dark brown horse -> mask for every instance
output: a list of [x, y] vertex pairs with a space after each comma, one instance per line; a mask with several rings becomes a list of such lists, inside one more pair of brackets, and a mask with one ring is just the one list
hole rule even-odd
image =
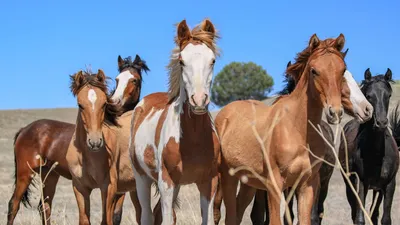
[[[40, 166], [35, 156], [39, 154], [46, 163], [42, 168], [43, 179], [55, 162], [59, 163], [47, 178], [42, 193], [46, 196], [44, 208], [39, 205], [38, 208], [43, 220], [43, 213], [46, 213], [46, 218], [50, 218], [51, 212], [52, 201], [54, 197], [56, 186], [60, 176], [61, 176], [71, 181], [71, 175], [68, 169], [67, 163], [65, 158], [68, 146], [75, 129], [75, 124], [68, 123], [54, 120], [43, 119], [35, 121], [19, 130], [16, 134], [14, 140], [15, 170], [15, 185], [14, 192], [9, 202], [8, 215], [7, 224], [12, 224], [18, 211], [21, 201], [26, 206], [31, 206], [29, 199], [30, 190], [29, 187], [32, 183], [32, 172], [28, 165], [28, 163], [33, 170], [38, 171]], [[125, 100], [122, 106], [124, 112], [133, 110], [139, 99], [141, 90], [142, 76], [142, 71], [147, 71], [149, 70], [145, 62], [137, 54], [134, 62], [129, 57], [125, 59], [118, 57], [118, 69], [121, 75], [127, 71], [134, 77], [135, 81], [125, 86], [130, 90], [122, 92]], [[116, 206], [114, 217], [117, 221], [121, 218], [123, 202], [123, 196]], [[50, 225], [50, 220], [46, 223]]]

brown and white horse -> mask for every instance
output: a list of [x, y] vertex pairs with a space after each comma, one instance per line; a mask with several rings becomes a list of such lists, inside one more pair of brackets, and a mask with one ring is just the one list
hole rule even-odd
[[[65, 158], [70, 141], [75, 130], [75, 125], [73, 124], [60, 121], [46, 119], [42, 119], [33, 122], [19, 130], [16, 134], [14, 140], [15, 170], [15, 183], [14, 192], [9, 202], [7, 221], [8, 225], [12, 224], [17, 214], [21, 200], [25, 206], [30, 206], [29, 195], [30, 191], [29, 186], [32, 180], [32, 172], [28, 165], [38, 173], [40, 165], [36, 155], [40, 155], [46, 164], [42, 166], [42, 181], [47, 174], [42, 193], [46, 198], [44, 207], [39, 204], [38, 208], [42, 218], [43, 225], [45, 217], [47, 220], [47, 225], [52, 224], [50, 219], [51, 213], [52, 203], [55, 193], [57, 184], [60, 176], [61, 176], [71, 181], [71, 175]], [[123, 59], [118, 55], [118, 69], [121, 74], [127, 71], [135, 78], [135, 81], [129, 80], [123, 93], [125, 99], [121, 104], [124, 113], [133, 110], [140, 98], [143, 71], [148, 72], [149, 70], [145, 62], [137, 54], [133, 62], [130, 57]], [[116, 206], [114, 214], [115, 220], [116, 225], [121, 217], [124, 197], [122, 197]], [[132, 202], [137, 206], [138, 202], [137, 197], [131, 195]], [[48, 172], [55, 162], [58, 162], [54, 171], [48, 174]], [[135, 211], [140, 211], [137, 207]]]
[[216, 190], [220, 148], [218, 139], [210, 116], [207, 108], [210, 101], [210, 89], [215, 60], [218, 54], [217, 47], [215, 43], [218, 37], [216, 30], [210, 20], [206, 19], [191, 31], [184, 20], [177, 25], [177, 36], [175, 40], [177, 47], [173, 50], [169, 67], [169, 93], [154, 93], [147, 96], [138, 104], [134, 111], [131, 130], [131, 157], [137, 182], [137, 190], [142, 210], [141, 225], [153, 224], [154, 219], [151, 212], [150, 201], [151, 183], [156, 182], [161, 197], [162, 225], [173, 225], [173, 206], [181, 185], [195, 183], [200, 191], [202, 224], [212, 223], [213, 198]]
[[[341, 93], [346, 67], [341, 51], [345, 43], [342, 33], [338, 38], [321, 41], [315, 34], [310, 39], [308, 47], [298, 55], [296, 63], [287, 69], [287, 73], [296, 77], [297, 84], [294, 90], [290, 95], [283, 97], [273, 105], [269, 107], [258, 101], [236, 101], [225, 106], [216, 117], [215, 124], [220, 138], [222, 151], [221, 174], [223, 196], [226, 208], [226, 225], [235, 225], [240, 223], [245, 209], [250, 202], [257, 188], [268, 190], [268, 203], [270, 218], [270, 224], [281, 224], [280, 209], [280, 197], [283, 191], [299, 182], [296, 193], [299, 204], [298, 211], [300, 225], [307, 225], [311, 224], [311, 210], [318, 187], [320, 162], [307, 151], [308, 145], [313, 153], [323, 159], [325, 153], [324, 142], [308, 122], [318, 125], [324, 112], [329, 123], [338, 125], [343, 115], [343, 107], [341, 103]], [[238, 179], [244, 175], [248, 176], [248, 193], [239, 193], [236, 200], [236, 194]], [[267, 178], [267, 189], [265, 183], [251, 175], [249, 169]], [[229, 173], [230, 168], [239, 168], [237, 167], [248, 168], [248, 170], [241, 170], [233, 176]], [[266, 157], [267, 162], [263, 163]]]

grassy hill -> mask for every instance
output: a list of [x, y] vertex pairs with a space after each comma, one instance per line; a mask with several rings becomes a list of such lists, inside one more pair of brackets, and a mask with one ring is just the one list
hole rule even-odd
[[[38, 119], [46, 118], [59, 120], [74, 123], [76, 118], [77, 109], [73, 108], [59, 108], [55, 109], [10, 110], [0, 111], [0, 170], [2, 177], [2, 181], [0, 184], [0, 198], [4, 199], [0, 202], [0, 211], [4, 216], [0, 220], [0, 224], [6, 224], [7, 203], [12, 194], [14, 169], [14, 161], [12, 140], [15, 133], [20, 128]], [[350, 208], [345, 198], [345, 191], [343, 182], [339, 173], [335, 171], [330, 185], [330, 189], [326, 203], [326, 218], [323, 224], [335, 225], [350, 224]], [[73, 194], [70, 181], [64, 179], [60, 179], [55, 197], [54, 204], [53, 215], [51, 219], [56, 224], [77, 224], [78, 212], [74, 194]], [[178, 224], [200, 224], [200, 214], [199, 199], [197, 188], [193, 185], [189, 185], [181, 188], [180, 195], [181, 203], [181, 209], [177, 211], [178, 217]], [[39, 225], [40, 221], [39, 216], [36, 210], [36, 205], [39, 201], [39, 194], [36, 190], [32, 196], [34, 200], [32, 201], [35, 207], [31, 209], [25, 209], [22, 205], [16, 220], [16, 224], [32, 225]], [[101, 216], [100, 193], [96, 189], [91, 196], [91, 200], [92, 204], [91, 209], [92, 213], [91, 217], [92, 223], [97, 224], [101, 221]], [[134, 212], [128, 196], [125, 201], [125, 205], [122, 224], [135, 224]], [[391, 103], [391, 109], [400, 99], [400, 84], [393, 85], [394, 91]], [[393, 205], [393, 213], [400, 207], [400, 180], [398, 174], [398, 186]], [[392, 214], [393, 224], [400, 224], [400, 214], [396, 213]], [[249, 217], [250, 207], [248, 207], [244, 219], [243, 224], [251, 224]], [[275, 98], [264, 100], [264, 104], [270, 104]], [[367, 201], [367, 208], [371, 203], [371, 194]], [[216, 115], [217, 111], [211, 114]], [[225, 221], [222, 219], [221, 224]]]

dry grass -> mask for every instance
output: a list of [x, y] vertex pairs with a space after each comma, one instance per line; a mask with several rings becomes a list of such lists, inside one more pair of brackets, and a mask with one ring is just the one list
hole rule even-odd
[[[0, 204], [0, 211], [3, 215], [0, 220], [0, 225], [6, 224], [6, 218], [8, 202], [12, 194], [14, 167], [12, 139], [16, 131], [21, 127], [35, 120], [43, 118], [55, 119], [70, 122], [74, 122], [76, 117], [76, 109], [47, 109], [45, 110], [20, 110], [0, 111], [0, 171], [3, 176], [0, 185], [0, 196], [3, 200]], [[351, 224], [350, 212], [350, 208], [345, 196], [345, 187], [339, 171], [335, 170], [331, 179], [328, 196], [325, 205], [325, 215], [323, 225], [336, 225]], [[70, 181], [61, 178], [58, 185], [53, 205], [53, 214], [50, 220], [55, 224], [77, 224], [78, 212], [75, 199]], [[182, 186], [179, 196], [181, 200], [181, 209], [177, 210], [178, 224], [200, 224], [201, 220], [200, 214], [199, 195], [195, 185]], [[15, 221], [15, 224], [28, 225], [37, 225], [41, 224], [39, 215], [36, 208], [26, 209], [22, 205]], [[99, 224], [101, 220], [101, 213], [100, 194], [99, 190], [94, 190], [91, 196], [91, 220], [93, 224]], [[122, 224], [135, 224], [134, 210], [129, 198], [127, 195], [124, 205], [124, 210]], [[393, 224], [400, 224], [400, 214], [396, 213], [396, 209], [400, 208], [400, 196], [399, 192], [400, 184], [400, 177], [398, 173], [397, 178], [397, 188], [392, 209], [392, 220]], [[40, 197], [40, 193], [33, 188], [32, 201], [35, 206], [39, 203]], [[242, 224], [251, 224], [249, 216], [252, 204], [250, 204], [246, 211]], [[400, 99], [400, 88], [397, 88], [392, 98], [392, 104]], [[372, 193], [369, 193], [367, 200], [366, 209], [369, 209], [372, 203]], [[222, 207], [222, 218], [220, 224], [224, 224], [224, 207]], [[346, 118], [342, 123], [343, 126], [350, 118]], [[284, 208], [282, 203], [281, 213], [284, 214]], [[158, 199], [153, 199], [153, 206]]]

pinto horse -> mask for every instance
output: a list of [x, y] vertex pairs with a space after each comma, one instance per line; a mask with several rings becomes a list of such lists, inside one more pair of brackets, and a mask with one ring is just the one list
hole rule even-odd
[[210, 89], [215, 60], [218, 53], [217, 47], [215, 43], [218, 37], [215, 27], [210, 20], [204, 19], [201, 24], [190, 30], [185, 19], [177, 25], [177, 36], [175, 40], [177, 47], [173, 50], [169, 67], [169, 93], [154, 93], [144, 97], [135, 109], [132, 119], [130, 152], [137, 184], [137, 188], [140, 204], [142, 208], [141, 225], [153, 224], [154, 219], [151, 212], [150, 203], [150, 193], [152, 183], [156, 182], [160, 194], [162, 217], [162, 225], [173, 225], [173, 206], [181, 185], [195, 183], [200, 191], [200, 199], [202, 224], [208, 224], [213, 215], [212, 210], [213, 199], [218, 181], [217, 174], [220, 152], [219, 142], [213, 126], [212, 119], [209, 114], [207, 108], [210, 101]]
[[[339, 159], [343, 168], [348, 169], [348, 173], [355, 173], [359, 176], [350, 175], [350, 179], [354, 187], [358, 187], [358, 196], [363, 206], [369, 189], [373, 189], [373, 200], [377, 196], [376, 205], [373, 210], [371, 218], [373, 224], [378, 224], [379, 212], [380, 205], [384, 197], [383, 213], [381, 223], [383, 225], [387, 225], [392, 224], [391, 217], [391, 210], [393, 198], [396, 186], [396, 176], [399, 165], [399, 154], [396, 143], [388, 128], [388, 112], [390, 99], [392, 92], [391, 84], [392, 80], [392, 73], [389, 68], [384, 76], [383, 74], [372, 77], [370, 70], [368, 68], [365, 72], [361, 87], [363, 93], [374, 108], [373, 119], [363, 124], [360, 124], [353, 120], [349, 121], [344, 127], [344, 131], [346, 139], [341, 141], [339, 152]], [[353, 224], [365, 224], [364, 214], [355, 196], [351, 190], [348, 183], [345, 180], [347, 198], [351, 207], [352, 215]], [[345, 141], [347, 145], [348, 159], [346, 156]]]
[[[76, 126], [73, 124], [54, 120], [42, 119], [33, 122], [19, 130], [16, 134], [14, 140], [15, 170], [15, 185], [14, 192], [9, 202], [7, 225], [12, 225], [19, 208], [21, 200], [25, 207], [31, 205], [29, 199], [30, 189], [29, 189], [32, 179], [32, 172], [28, 165], [35, 171], [39, 171], [39, 161], [35, 158], [38, 154], [46, 163], [42, 168], [42, 181], [54, 163], [58, 163], [53, 172], [49, 173], [46, 179], [42, 193], [46, 197], [45, 202], [45, 207], [39, 206], [38, 208], [44, 225], [44, 214], [48, 220], [46, 224], [51, 225], [50, 217], [51, 213], [52, 201], [54, 197], [57, 184], [60, 176], [65, 178], [71, 180], [71, 175], [69, 171], [65, 157], [70, 142]], [[140, 97], [142, 78], [142, 71], [149, 71], [145, 61], [141, 59], [137, 54], [133, 62], [130, 57], [123, 59], [118, 55], [118, 69], [120, 74], [128, 72], [132, 75], [135, 81], [130, 78], [125, 86], [127, 89], [122, 92], [124, 101], [122, 105], [123, 113], [133, 110]], [[121, 218], [123, 202], [123, 197], [116, 207], [114, 217]], [[132, 202], [138, 206], [138, 201], [136, 195], [131, 195]], [[115, 92], [112, 98], [117, 98]]]
[[[371, 119], [373, 110], [373, 108], [362, 93], [352, 75], [349, 71], [346, 71], [344, 76], [346, 81], [344, 84], [342, 92], [342, 101], [345, 111], [351, 116], [357, 119], [361, 124]], [[320, 181], [320, 187], [317, 198], [317, 204], [313, 204], [312, 218], [312, 224], [316, 225], [322, 223], [324, 212], [324, 202], [328, 193], [329, 182], [335, 168], [327, 164], [323, 163], [321, 166], [319, 173]], [[251, 213], [251, 217], [253, 224], [269, 224], [266, 193], [260, 189], [256, 193], [253, 207]], [[325, 121], [321, 121], [321, 127], [324, 136], [331, 145], [334, 146], [334, 135], [330, 126]], [[295, 89], [295, 80], [290, 76], [286, 76], [287, 87], [281, 92], [279, 94], [284, 95], [289, 94]], [[331, 164], [335, 164], [334, 154], [328, 145], [326, 145], [326, 153], [324, 159]], [[293, 197], [289, 203], [290, 218], [294, 219], [293, 206]], [[351, 108], [347, 108], [345, 103], [343, 103], [349, 101], [351, 102]], [[285, 216], [284, 218], [284, 224], [289, 224]], [[289, 190], [284, 193], [287, 198]], [[264, 223], [264, 212], [266, 212], [266, 218]], [[344, 86], [348, 85], [348, 89]], [[349, 100], [345, 98], [349, 96]]]
[[[215, 125], [221, 142], [222, 158], [220, 166], [223, 197], [226, 208], [226, 225], [240, 225], [244, 211], [254, 195], [257, 188], [267, 190], [270, 219], [270, 224], [281, 224], [280, 207], [281, 193], [286, 189], [292, 187], [298, 182], [296, 193], [299, 203], [299, 222], [303, 225], [311, 224], [311, 211], [315, 196], [318, 190], [319, 180], [318, 172], [321, 162], [312, 156], [307, 149], [307, 144], [314, 154], [322, 158], [325, 156], [325, 143], [319, 135], [308, 122], [320, 125], [323, 112], [326, 116], [329, 124], [339, 124], [344, 112], [341, 102], [341, 93], [346, 65], [341, 51], [345, 43], [345, 37], [341, 34], [335, 39], [320, 40], [315, 34], [310, 38], [308, 47], [297, 56], [296, 63], [288, 67], [286, 73], [294, 77], [298, 81], [293, 93], [282, 97], [276, 103], [269, 107], [259, 101], [250, 100], [233, 102], [224, 107], [216, 116]], [[241, 189], [236, 199], [236, 193], [238, 181], [244, 174], [248, 177], [245, 190]], [[267, 182], [263, 182], [252, 175], [250, 170], [267, 178]], [[232, 174], [231, 168], [239, 168], [249, 168]], [[264, 164], [264, 153], [267, 160]], [[267, 149], [265, 153], [263, 146]]]

